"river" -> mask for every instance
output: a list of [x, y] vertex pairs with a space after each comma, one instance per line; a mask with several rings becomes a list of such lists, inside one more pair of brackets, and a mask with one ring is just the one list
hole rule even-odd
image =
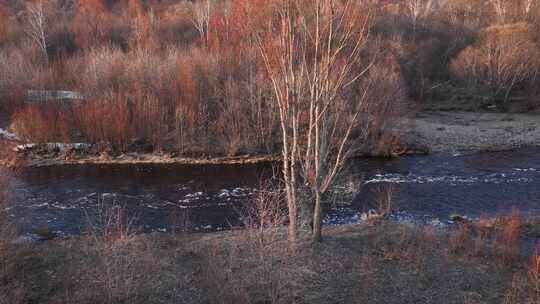
[[[248, 204], [263, 182], [273, 176], [276, 169], [268, 165], [226, 166], [143, 165], [80, 165], [36, 168], [26, 169], [16, 174], [4, 170], [1, 174], [10, 176], [12, 189], [9, 198], [8, 211], [22, 234], [31, 234], [45, 230], [65, 235], [76, 234], [87, 228], [87, 223], [93, 221], [104, 205], [122, 206], [126, 213], [143, 232], [156, 231], [166, 232], [171, 230], [171, 224], [182, 220], [182, 227], [191, 231], [215, 231], [240, 226], [239, 212]], [[392, 190], [393, 217], [402, 221], [419, 221], [442, 225], [450, 222], [451, 214], [459, 214], [473, 218], [486, 214], [508, 213], [515, 207], [523, 213], [540, 215], [540, 148], [527, 148], [508, 152], [489, 152], [455, 155], [440, 153], [424, 156], [410, 156], [392, 160], [362, 159], [352, 162], [349, 169], [337, 185], [336, 192], [352, 192], [350, 196], [337, 196], [325, 209], [325, 224], [355, 223], [362, 219], [362, 213], [374, 208], [388, 188]]]

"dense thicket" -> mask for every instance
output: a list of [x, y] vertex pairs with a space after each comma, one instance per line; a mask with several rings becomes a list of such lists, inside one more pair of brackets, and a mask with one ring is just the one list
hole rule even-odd
[[[175, 151], [185, 154], [227, 154], [272, 152], [279, 144], [277, 112], [270, 100], [273, 94], [261, 57], [261, 43], [256, 37], [265, 37], [264, 46], [272, 45], [272, 35], [261, 35], [275, 15], [281, 0], [212, 0], [190, 1], [124, 0], [41, 0], [30, 1], [0, 0], [0, 96], [2, 111], [11, 113], [13, 129], [23, 138], [32, 141], [86, 141], [96, 143], [103, 149], [125, 151], [134, 148], [134, 143], [145, 143], [155, 151]], [[389, 121], [406, 110], [401, 101], [407, 98], [413, 106], [429, 100], [449, 99], [457, 91], [484, 97], [491, 102], [511, 103], [513, 99], [539, 100], [540, 0], [418, 0], [386, 1], [366, 0], [355, 2], [363, 16], [368, 16], [370, 26], [367, 46], [363, 51], [366, 58], [376, 58], [369, 72], [369, 80], [377, 86], [369, 92], [381, 102], [368, 110], [374, 127], [369, 145], [379, 150], [397, 140], [382, 130], [392, 129]], [[66, 90], [80, 92], [85, 100], [68, 105], [55, 102], [27, 103], [28, 90]]]

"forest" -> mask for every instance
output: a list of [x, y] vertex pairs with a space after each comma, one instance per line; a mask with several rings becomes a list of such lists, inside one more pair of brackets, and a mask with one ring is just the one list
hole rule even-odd
[[[139, 150], [147, 152], [168, 152], [186, 156], [256, 154], [275, 153], [281, 144], [278, 111], [270, 78], [273, 62], [279, 57], [278, 39], [280, 0], [207, 0], [197, 1], [143, 0], [45, 0], [31, 1], [1, 0], [0, 5], [0, 90], [2, 113], [15, 133], [27, 142], [82, 142], [96, 144], [100, 150], [116, 153]], [[528, 111], [539, 106], [540, 80], [540, 0], [414, 0], [392, 1], [365, 0], [352, 2], [345, 17], [354, 20], [355, 37], [362, 37], [358, 59], [349, 68], [365, 72], [360, 80], [338, 94], [343, 108], [359, 95], [369, 101], [362, 111], [369, 118], [366, 139], [361, 144], [382, 154], [399, 144], [399, 138], [392, 131], [397, 117], [406, 116], [432, 104], [466, 102], [480, 109], [495, 105], [502, 111]], [[71, 91], [79, 98], [49, 102], [41, 92]], [[335, 11], [343, 10], [348, 1], [335, 1]], [[298, 6], [309, 7], [314, 1], [305, 0]], [[306, 24], [315, 17], [306, 12]], [[348, 66], [342, 57], [336, 65]]]

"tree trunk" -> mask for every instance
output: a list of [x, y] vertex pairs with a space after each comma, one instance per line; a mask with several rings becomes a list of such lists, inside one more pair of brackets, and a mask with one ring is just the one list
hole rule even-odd
[[291, 190], [294, 191], [294, 189], [290, 189], [288, 186], [289, 190], [286, 191], [290, 192], [287, 194], [288, 198], [287, 200], [288, 206], [289, 225], [288, 226], [288, 240], [290, 244], [293, 248], [296, 244], [297, 238], [297, 209], [296, 202], [293, 195], [291, 195]]
[[299, 228], [304, 231], [313, 232], [313, 215], [314, 217], [313, 199], [310, 194], [308, 190], [303, 188], [298, 192], [299, 198]]
[[321, 242], [322, 240], [322, 212], [321, 199], [321, 195], [319, 191], [316, 191], [315, 200], [315, 205], [313, 219], [313, 229], [312, 240], [314, 243], [317, 242]]

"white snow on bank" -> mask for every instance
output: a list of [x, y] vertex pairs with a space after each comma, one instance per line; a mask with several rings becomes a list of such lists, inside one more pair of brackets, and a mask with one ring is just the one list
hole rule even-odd
[[19, 140], [19, 138], [14, 134], [6, 130], [0, 128], [0, 137], [2, 137], [9, 140]]
[[[46, 145], [47, 149], [57, 149], [61, 152], [63, 152], [69, 149], [79, 150], [91, 148], [91, 144], [83, 143], [72, 143], [68, 144], [62, 143], [48, 143], [44, 145]], [[31, 143], [27, 144], [17, 145], [14, 149], [14, 151], [19, 152], [27, 150], [30, 150], [36, 147], [38, 145]]]
[[13, 149], [15, 152], [26, 151], [24, 150], [29, 150], [35, 147], [35, 144], [23, 144], [22, 145], [18, 145]]

